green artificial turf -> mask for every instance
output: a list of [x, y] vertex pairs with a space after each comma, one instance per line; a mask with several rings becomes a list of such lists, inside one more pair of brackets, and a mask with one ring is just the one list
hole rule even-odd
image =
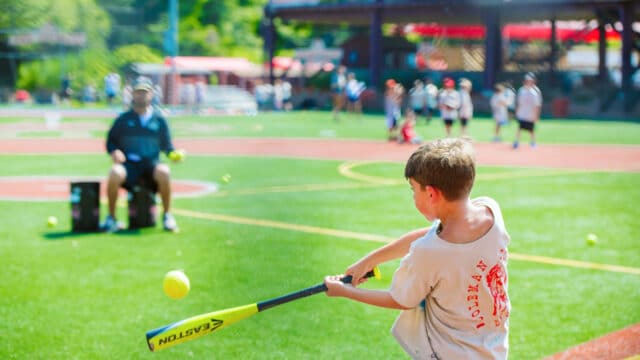
[[[200, 198], [175, 198], [174, 205], [181, 230], [179, 234], [164, 233], [160, 228], [113, 234], [75, 234], [70, 232], [70, 207], [67, 201], [38, 202], [0, 201], [0, 251], [3, 261], [0, 294], [0, 359], [184, 359], [189, 358], [286, 359], [407, 358], [388, 332], [398, 312], [318, 295], [272, 309], [210, 335], [151, 355], [146, 346], [145, 334], [148, 330], [201, 313], [253, 303], [319, 283], [325, 274], [342, 273], [346, 267], [383, 243], [315, 231], [301, 226], [354, 232], [361, 235], [394, 238], [415, 227], [429, 225], [414, 209], [409, 186], [403, 182], [403, 164], [391, 162], [370, 163], [351, 170], [400, 182], [392, 185], [372, 184], [343, 177], [338, 172], [339, 161], [254, 157], [191, 156], [184, 163], [171, 166], [173, 178], [218, 183], [220, 191]], [[521, 168], [480, 167], [472, 196], [489, 195], [500, 202], [511, 238], [510, 252], [522, 256], [533, 255], [634, 268], [640, 268], [640, 229], [637, 225], [640, 173], [581, 173]], [[514, 359], [538, 359], [640, 321], [640, 275], [543, 263], [513, 258], [509, 261], [509, 288], [512, 304], [510, 324], [510, 357]], [[338, 137], [381, 136], [382, 117], [348, 118], [336, 125], [328, 113], [309, 113], [315, 118], [304, 120], [305, 112], [250, 118], [211, 118], [210, 122], [235, 124], [232, 131], [211, 136], [251, 136], [251, 126], [262, 123], [264, 136], [318, 136], [319, 129], [334, 127]], [[86, 155], [0, 155], [4, 176], [106, 176], [110, 159], [104, 154]], [[638, 124], [584, 122], [557, 142], [614, 142], [618, 133], [626, 134], [619, 143], [638, 143]], [[183, 268], [191, 280], [191, 293], [183, 300], [171, 300], [162, 293], [162, 279], [166, 271]], [[367, 288], [388, 288], [397, 260], [382, 265], [383, 280], [367, 282]], [[595, 232], [600, 239], [595, 246], [586, 245], [586, 234]], [[58, 227], [48, 229], [46, 221], [51, 214], [59, 218]], [[241, 223], [219, 219], [220, 214], [250, 222]], [[221, 175], [232, 174], [230, 184], [219, 183]], [[186, 122], [205, 124], [205, 119], [186, 118]], [[125, 209], [118, 208], [119, 217], [126, 222]], [[198, 216], [180, 214], [181, 210], [195, 212]], [[432, 124], [418, 129], [430, 129], [440, 125]], [[178, 136], [195, 136], [187, 130]]]
[[[297, 137], [320, 138], [344, 138], [386, 140], [385, 118], [383, 114], [366, 114], [359, 116], [350, 113], [344, 114], [337, 123], [330, 112], [316, 111], [296, 111], [283, 113], [273, 112], [261, 113], [256, 116], [208, 116], [168, 115], [174, 137]], [[640, 137], [640, 122], [600, 121], [584, 119], [542, 119], [536, 128], [537, 141], [542, 144], [547, 143], [572, 144], [578, 143], [593, 144], [637, 144]], [[112, 117], [91, 117], [87, 118], [63, 117], [62, 124], [68, 123], [80, 126], [91, 126], [86, 132], [88, 136], [103, 138], [113, 119]], [[471, 120], [468, 129], [469, 135], [478, 141], [489, 141], [493, 139], [495, 123], [491, 118], [479, 116]], [[435, 117], [428, 125], [423, 118], [419, 118], [416, 125], [416, 133], [425, 139], [434, 139], [444, 136], [444, 127], [439, 117]], [[42, 129], [32, 133], [37, 136], [64, 137], [65, 131], [47, 129], [44, 119], [40, 117], [27, 118], [30, 123], [42, 124]], [[518, 123], [512, 122], [502, 129], [502, 136], [505, 141], [513, 140]], [[0, 117], [0, 124], [14, 124], [26, 120], [18, 117]], [[459, 134], [459, 125], [453, 127], [453, 135]], [[522, 140], [528, 142], [528, 135], [524, 134]], [[19, 132], [20, 137], [25, 137], [23, 133]]]

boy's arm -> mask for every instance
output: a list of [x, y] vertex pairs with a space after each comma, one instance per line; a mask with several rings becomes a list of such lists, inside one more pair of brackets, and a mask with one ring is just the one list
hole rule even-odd
[[430, 228], [422, 228], [406, 233], [398, 239], [375, 250], [364, 257], [349, 267], [344, 274], [351, 275], [353, 279], [352, 283], [357, 286], [367, 280], [364, 276], [365, 274], [379, 264], [405, 256], [409, 251], [411, 245], [414, 241], [423, 236], [428, 232]]
[[376, 290], [356, 288], [350, 284], [346, 284], [341, 281], [341, 276], [327, 276], [324, 283], [327, 287], [327, 296], [334, 297], [343, 297], [367, 304], [385, 308], [405, 310], [410, 309], [397, 303], [391, 296], [389, 290]]

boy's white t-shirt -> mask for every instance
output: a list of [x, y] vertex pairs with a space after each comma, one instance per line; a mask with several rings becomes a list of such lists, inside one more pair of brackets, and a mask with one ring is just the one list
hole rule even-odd
[[[436, 232], [440, 221], [435, 222], [427, 234], [413, 242], [410, 251], [402, 260], [394, 275], [390, 291], [392, 298], [400, 304], [411, 309], [402, 311], [392, 329], [392, 333], [408, 354], [416, 359], [506, 359], [508, 352], [508, 321], [511, 308], [507, 292], [507, 247], [510, 239], [505, 227], [499, 205], [487, 196], [472, 200], [475, 205], [488, 207], [494, 215], [494, 223], [488, 232], [480, 238], [468, 244], [454, 244], [441, 239]], [[420, 306], [425, 299], [425, 307]]]

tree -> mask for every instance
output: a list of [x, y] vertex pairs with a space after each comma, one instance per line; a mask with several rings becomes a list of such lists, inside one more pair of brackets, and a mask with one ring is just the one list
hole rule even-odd
[[[0, 48], [10, 54], [4, 58], [0, 58], [0, 65], [14, 69], [20, 66], [19, 79], [4, 79], [4, 84], [10, 84], [14, 81], [18, 82], [20, 86], [30, 89], [40, 88], [57, 89], [60, 83], [60, 78], [67, 72], [75, 72], [82, 71], [82, 67], [78, 68], [78, 64], [82, 64], [82, 51], [104, 51], [104, 34], [109, 32], [110, 22], [108, 15], [92, 0], [59, 0], [54, 3], [46, 0], [3, 0], [0, 4], [0, 28], [4, 29], [4, 36], [0, 36]], [[36, 31], [45, 25], [51, 26], [63, 33], [85, 33], [87, 41], [84, 49], [68, 47], [52, 44], [37, 44], [13, 46], [9, 43], [9, 36]], [[82, 79], [86, 77], [82, 74], [74, 74], [76, 78]]]

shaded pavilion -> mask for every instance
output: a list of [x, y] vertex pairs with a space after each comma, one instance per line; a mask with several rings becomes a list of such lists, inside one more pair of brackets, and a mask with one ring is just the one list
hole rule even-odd
[[598, 77], [603, 80], [607, 78], [606, 49], [607, 31], [605, 25], [615, 25], [621, 41], [621, 86], [620, 91], [625, 110], [630, 111], [634, 103], [632, 77], [638, 67], [632, 65], [632, 51], [640, 51], [640, 36], [633, 30], [632, 24], [640, 18], [640, 1], [630, 0], [270, 0], [264, 9], [263, 30], [265, 49], [269, 64], [274, 55], [276, 35], [274, 20], [306, 22], [316, 24], [340, 24], [344, 23], [369, 27], [369, 77], [372, 86], [380, 86], [383, 69], [382, 56], [382, 24], [433, 23], [453, 25], [483, 24], [484, 30], [485, 64], [483, 72], [483, 88], [491, 88], [503, 70], [502, 42], [503, 26], [508, 23], [515, 23], [547, 20], [551, 21], [548, 77], [554, 77], [558, 55], [558, 32], [555, 25], [557, 20], [597, 20], [598, 62]]

